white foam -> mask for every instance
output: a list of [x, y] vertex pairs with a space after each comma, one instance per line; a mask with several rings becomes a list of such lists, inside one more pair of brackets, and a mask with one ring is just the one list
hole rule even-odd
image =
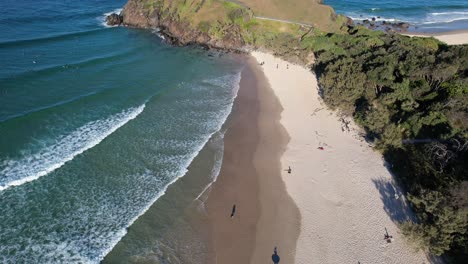
[[375, 18], [375, 21], [380, 21], [393, 22], [397, 22], [401, 21], [395, 18], [384, 18], [382, 17], [378, 18], [374, 16], [375, 17], [354, 17], [350, 16], [350, 18], [354, 21], [359, 22], [363, 22], [361, 21], [368, 19], [366, 20], [372, 21], [372, 18]]
[[102, 15], [96, 18], [99, 22], [100, 20], [100, 24], [105, 27], [116, 27], [119, 25], [107, 25], [106, 20], [107, 16], [108, 16], [114, 13], [119, 14], [122, 12], [123, 8], [118, 8], [110, 12], [105, 13]]
[[201, 196], [211, 187], [214, 182], [216, 182], [221, 170], [224, 153], [224, 142], [223, 142], [225, 131], [224, 132], [220, 132], [219, 139], [220, 148], [216, 153], [215, 156], [215, 162], [212, 168], [211, 173], [211, 180], [199, 194], [193, 201], [200, 200]]
[[422, 24], [432, 24], [447, 23], [456, 22], [454, 21], [468, 20], [468, 16], [462, 16], [460, 17], [454, 17], [439, 19], [429, 19], [430, 21], [423, 22]]
[[160, 32], [160, 28], [155, 28], [157, 29], [152, 30], [152, 34], [153, 33], [157, 36], [163, 40], [167, 40], [166, 39]]
[[468, 15], [468, 11], [460, 11], [462, 12], [456, 11], [458, 12], [437, 12], [431, 13], [429, 14], [435, 16], [448, 15]]
[[[232, 110], [233, 103], [239, 88], [240, 74], [229, 75], [209, 80], [201, 83], [211, 84], [223, 88], [209, 87], [223, 94], [217, 98], [217, 94], [210, 94], [220, 100], [211, 103], [218, 111], [200, 120], [196, 119], [192, 121], [202, 128], [202, 134], [194, 138], [160, 138], [152, 147], [164, 149], [168, 148], [175, 150], [169, 154], [162, 153], [156, 160], [161, 161], [158, 173], [150, 169], [132, 175], [124, 185], [126, 189], [116, 197], [111, 193], [103, 192], [93, 188], [88, 190], [87, 196], [92, 200], [100, 201], [99, 206], [95, 207], [96, 203], [84, 201], [76, 208], [67, 213], [66, 218], [51, 218], [47, 225], [56, 226], [61, 224], [64, 219], [68, 222], [64, 230], [49, 232], [45, 240], [25, 238], [30, 249], [16, 260], [20, 260], [24, 257], [37, 263], [43, 263], [66, 262], [97, 263], [105, 257], [127, 233], [127, 229], [161, 197], [165, 194], [168, 187], [186, 174], [189, 165], [211, 138], [215, 139], [215, 145], [222, 136], [222, 132], [219, 132]], [[109, 118], [89, 123], [77, 130], [82, 131], [107, 130], [110, 124], [116, 126], [125, 120], [135, 118], [146, 107], [142, 104], [141, 109], [134, 108], [124, 111]], [[212, 176], [214, 180], [219, 173], [223, 156], [216, 158], [216, 163], [212, 170]], [[75, 238], [63, 240], [63, 234], [75, 234], [73, 230], [82, 227], [84, 233]], [[135, 198], [135, 194], [141, 195], [134, 200], [128, 199], [115, 203], [119, 198], [130, 197]], [[140, 190], [141, 184], [152, 184], [151, 188], [144, 188]], [[83, 137], [92, 132], [84, 133], [76, 133], [76, 137]], [[216, 148], [216, 154], [223, 154], [223, 151]], [[56, 153], [51, 157], [64, 156]], [[23, 228], [27, 226], [19, 224], [18, 228]], [[61, 149], [65, 146], [58, 146], [54, 149]], [[201, 90], [202, 94], [208, 92]], [[58, 142], [64, 141], [62, 137]], [[198, 84], [192, 89], [197, 89]], [[67, 137], [69, 142], [72, 137]], [[9, 229], [8, 234], [13, 233]], [[230, 96], [232, 92], [235, 96]], [[199, 102], [202, 106], [204, 102]], [[167, 165], [168, 169], [164, 169]]]
[[69, 134], [57, 139], [55, 143], [42, 149], [38, 152], [16, 160], [11, 159], [3, 161], [1, 165], [3, 168], [0, 173], [4, 177], [11, 180], [0, 185], [0, 192], [12, 186], [18, 186], [35, 180], [59, 168], [76, 156], [97, 145], [108, 136], [127, 123], [138, 116], [145, 108], [145, 104], [140, 106], [123, 111], [106, 119], [94, 121], [88, 123]]
[[[157, 193], [155, 197], [145, 206], [141, 212], [129, 221], [125, 228], [118, 231], [109, 244], [109, 247], [105, 248], [99, 255], [101, 261], [115, 246], [127, 233], [127, 228], [131, 226], [139, 217], [146, 213], [149, 209], [160, 197], [164, 195], [168, 187], [174, 183], [186, 174], [188, 170], [187, 169], [192, 162], [209, 140], [216, 132], [220, 131], [227, 118], [231, 112], [234, 101], [238, 93], [241, 75], [241, 72], [234, 75], [228, 75], [206, 81], [208, 82], [217, 85], [223, 86], [228, 85], [232, 87], [233, 98], [232, 99], [229, 107], [224, 111], [219, 115], [221, 115], [219, 119], [217, 119], [217, 126], [213, 133], [206, 135], [201, 142], [194, 151], [185, 162], [180, 165], [179, 170], [176, 177], [163, 187], [161, 191]], [[219, 164], [219, 171], [222, 165]], [[218, 170], [217, 174], [219, 174]], [[222, 157], [221, 160], [222, 163]]]
[[468, 11], [464, 10], [460, 11], [446, 12], [437, 12], [429, 13], [427, 14], [425, 20], [420, 24], [432, 24], [445, 23], [449, 23], [462, 20], [468, 20]]

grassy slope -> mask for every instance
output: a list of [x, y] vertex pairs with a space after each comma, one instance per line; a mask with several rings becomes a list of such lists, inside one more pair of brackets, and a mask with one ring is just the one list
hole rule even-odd
[[170, 16], [174, 19], [185, 22], [193, 29], [206, 33], [213, 39], [222, 39], [235, 26], [240, 33], [246, 45], [263, 48], [276, 52], [277, 48], [289, 42], [294, 41], [292, 46], [299, 47], [298, 39], [306, 33], [309, 29], [293, 24], [257, 19], [254, 16], [266, 16], [272, 18], [283, 19], [315, 25], [315, 31], [326, 32], [338, 32], [346, 20], [343, 16], [336, 16], [330, 6], [318, 4], [318, 0], [295, 0], [291, 1], [275, 0], [242, 0], [245, 3], [220, 0], [141, 0], [149, 13], [156, 9], [164, 10], [163, 17]]
[[339, 26], [335, 22], [335, 18], [342, 19], [344, 17], [337, 17], [335, 14], [333, 9], [329, 6], [320, 4], [321, 0], [296, 0], [292, 1], [282, 0], [237, 0], [241, 3], [251, 8], [256, 15], [299, 22], [313, 25], [321, 30], [330, 32], [339, 30]]

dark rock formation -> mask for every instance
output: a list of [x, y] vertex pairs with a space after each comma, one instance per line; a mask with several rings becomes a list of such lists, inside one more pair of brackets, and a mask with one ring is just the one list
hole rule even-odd
[[106, 19], [106, 24], [112, 26], [117, 25], [121, 25], [123, 22], [123, 17], [120, 15], [115, 13], [111, 13], [113, 14], [107, 16]]
[[195, 44], [209, 48], [222, 49], [228, 51], [241, 51], [245, 43], [240, 33], [238, 26], [234, 24], [228, 25], [223, 30], [225, 36], [221, 39], [213, 39], [208, 34], [197, 29], [193, 29], [187, 22], [180, 21], [177, 14], [173, 14], [170, 10], [164, 10], [157, 7], [153, 10], [149, 10], [144, 7], [145, 1], [137, 0], [129, 0], [122, 11], [123, 24], [127, 26], [142, 28], [149, 28], [158, 29], [160, 34], [171, 44], [181, 46], [186, 45]]
[[372, 17], [371, 20], [367, 19], [362, 20], [362, 23], [358, 22], [357, 25], [362, 25], [370, 29], [377, 29], [377, 30], [381, 29], [385, 29], [385, 31], [390, 33], [399, 32], [407, 32], [411, 25], [409, 23], [401, 22], [397, 22], [393, 23], [388, 21], [382, 20], [384, 21], [377, 21], [376, 17]]
[[396, 26], [402, 29], [408, 29], [410, 25], [408, 23], [400, 22], [401, 23], [396, 23]]

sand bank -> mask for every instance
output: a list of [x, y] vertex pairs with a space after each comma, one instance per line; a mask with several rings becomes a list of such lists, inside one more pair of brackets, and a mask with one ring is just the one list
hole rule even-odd
[[[297, 243], [295, 263], [424, 263], [429, 263], [424, 253], [413, 251], [399, 233], [394, 221], [409, 218], [409, 211], [398, 187], [394, 183], [391, 175], [384, 165], [381, 155], [373, 151], [358, 135], [356, 127], [351, 123], [349, 133], [343, 126], [336, 114], [326, 109], [319, 99], [316, 78], [312, 73], [303, 67], [289, 64], [268, 54], [253, 52], [252, 55], [260, 62], [265, 62], [262, 68], [271, 86], [284, 109], [281, 115], [281, 123], [291, 138], [281, 159], [281, 171], [287, 190], [300, 210], [301, 218], [300, 234]], [[395, 240], [391, 243], [384, 242], [385, 227]], [[292, 169], [291, 175], [284, 171], [289, 165]]]
[[452, 32], [438, 33], [434, 34], [418, 33], [407, 33], [403, 34], [411, 37], [415, 36], [422, 37], [433, 37], [439, 40], [448, 44], [449, 45], [455, 45], [468, 44], [468, 31], [454, 31]]
[[[211, 186], [206, 204], [207, 219], [210, 230], [210, 263], [228, 264], [251, 263], [271, 263], [274, 246], [278, 247], [281, 263], [294, 263], [296, 243], [299, 233], [300, 220], [299, 211], [287, 193], [281, 174], [280, 158], [285, 149], [288, 139], [284, 131], [279, 123], [281, 107], [259, 67], [253, 58], [248, 58], [248, 62], [242, 73], [239, 92], [234, 104], [233, 110], [226, 124], [227, 130], [224, 139], [224, 152], [223, 161], [220, 173], [215, 183]], [[236, 204], [236, 212], [233, 218], [230, 217], [232, 206]]]

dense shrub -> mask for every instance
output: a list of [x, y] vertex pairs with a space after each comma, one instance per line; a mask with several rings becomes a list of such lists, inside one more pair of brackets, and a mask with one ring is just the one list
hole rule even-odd
[[394, 173], [408, 193], [408, 197], [419, 221], [401, 223], [402, 231], [419, 246], [429, 250], [432, 254], [439, 255], [447, 252], [467, 254], [468, 234], [468, 198], [468, 155], [468, 45], [456, 46], [448, 46], [432, 38], [412, 38], [396, 34], [386, 34], [361, 28], [351, 28], [347, 34], [332, 34], [327, 36], [313, 37], [305, 41], [305, 45], [314, 49], [317, 60], [315, 66], [324, 101], [330, 106], [353, 116], [358, 124], [365, 129], [369, 138], [393, 166]]

